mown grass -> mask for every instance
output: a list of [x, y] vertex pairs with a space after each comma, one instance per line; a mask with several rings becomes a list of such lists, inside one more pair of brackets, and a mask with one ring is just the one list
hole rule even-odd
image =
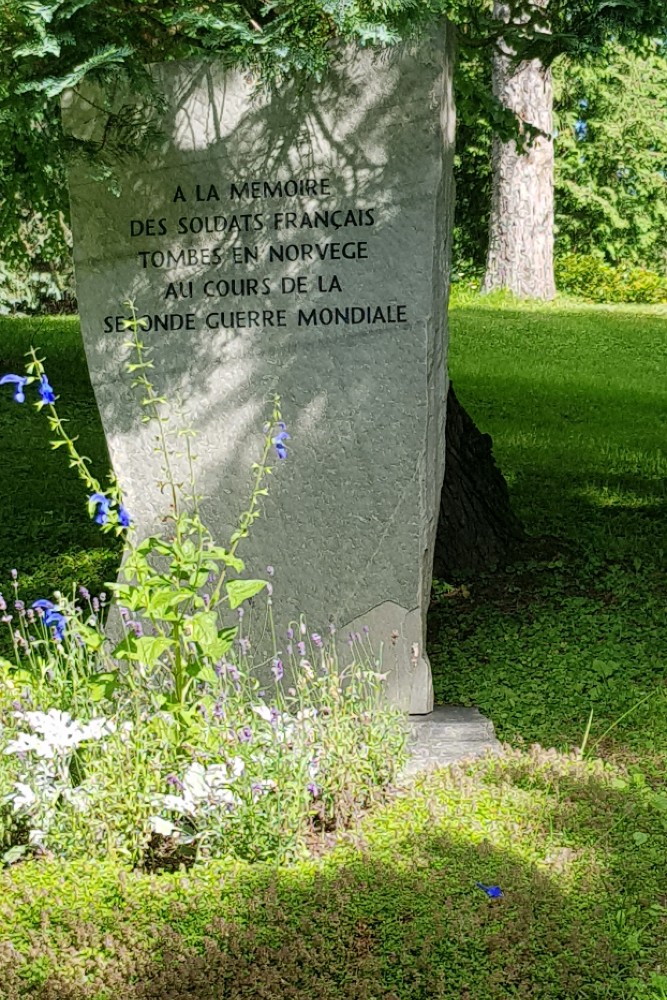
[[496, 458], [510, 485], [512, 503], [532, 535], [550, 539], [522, 556], [523, 561], [447, 595], [438, 590], [430, 624], [438, 699], [477, 705], [492, 718], [502, 738], [565, 748], [580, 745], [592, 709], [591, 743], [598, 741], [597, 752], [635, 761], [663, 776], [667, 737], [667, 619], [665, 613], [667, 569], [667, 313], [663, 310], [578, 307], [572, 304], [535, 309], [503, 301], [477, 300], [452, 309], [451, 372], [459, 397], [482, 429], [493, 436]]
[[[85, 488], [69, 465], [63, 452], [50, 449], [50, 435], [45, 416], [28, 404], [37, 398], [34, 387], [22, 405], [13, 401], [10, 385], [0, 387], [0, 436], [3, 471], [0, 484], [0, 589], [7, 593], [11, 568], [19, 571], [22, 596], [30, 600], [47, 596], [56, 589], [69, 593], [75, 584], [82, 584], [98, 594], [105, 581], [115, 578], [119, 555], [119, 545], [108, 535], [102, 535], [87, 513]], [[0, 317], [0, 374], [24, 372], [26, 351], [33, 345], [46, 358], [47, 372], [60, 399], [59, 410], [68, 421], [71, 433], [79, 436], [79, 447], [91, 460], [93, 472], [103, 483], [109, 471], [109, 459], [82, 346], [78, 318], [19, 319]]]
[[[484, 431], [493, 434], [498, 461], [508, 478], [514, 503], [532, 535], [548, 538], [524, 551], [521, 562], [448, 592], [436, 586], [431, 617], [431, 653], [439, 698], [477, 704], [517, 748], [506, 756], [421, 779], [317, 859], [289, 868], [216, 864], [182, 873], [150, 876], [117, 868], [38, 862], [19, 865], [0, 875], [0, 998], [44, 1000], [278, 998], [336, 1000], [542, 1000], [664, 1000], [667, 996], [667, 836], [665, 652], [665, 371], [667, 315], [664, 311], [592, 308], [567, 303], [540, 309], [474, 300], [453, 306], [451, 363], [458, 394]], [[79, 482], [63, 469], [61, 454], [50, 452], [41, 416], [14, 404], [9, 393], [0, 399], [0, 433], [8, 460], [0, 489], [0, 575], [17, 566], [32, 596], [79, 582], [98, 588], [115, 570], [118, 553], [90, 526]], [[0, 322], [3, 370], [16, 369], [30, 339], [43, 348], [54, 385], [102, 475], [107, 460], [75, 322]], [[589, 759], [522, 746], [533, 743], [567, 749], [579, 745], [593, 707]], [[502, 886], [505, 897], [493, 902], [474, 886], [476, 881]]]

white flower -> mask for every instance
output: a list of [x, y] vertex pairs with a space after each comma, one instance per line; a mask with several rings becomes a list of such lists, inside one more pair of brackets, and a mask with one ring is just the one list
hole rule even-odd
[[243, 759], [239, 757], [234, 757], [231, 762], [232, 772], [235, 777], [239, 777], [244, 773], [245, 769], [245, 763]]
[[254, 712], [264, 720], [264, 721], [271, 722], [273, 721], [273, 717], [271, 711], [268, 706], [264, 705], [259, 705], [257, 706], [252, 706]]
[[173, 823], [158, 816], [151, 816], [149, 819], [150, 828], [152, 832], [162, 836], [171, 836], [175, 833], [178, 833], [178, 829]]
[[242, 775], [246, 766], [242, 758], [234, 757], [228, 764], [216, 764], [206, 768], [199, 762], [192, 763], [185, 773], [181, 783], [182, 795], [165, 794], [154, 797], [155, 804], [162, 809], [184, 815], [195, 816], [201, 807], [220, 805], [237, 805], [238, 799], [228, 787], [229, 783]]
[[34, 735], [21, 733], [16, 740], [9, 742], [5, 748], [4, 753], [6, 754], [32, 752], [36, 752], [38, 756], [48, 758], [53, 757], [53, 748], [51, 744], [41, 739]]
[[[188, 800], [193, 806], [199, 801], [206, 799], [209, 793], [209, 788], [206, 779], [206, 770], [202, 764], [195, 762], [188, 769], [185, 774], [182, 782], [183, 790], [183, 797], [187, 804]], [[189, 809], [189, 811], [194, 811], [194, 809]]]
[[86, 811], [90, 803], [91, 797], [91, 792], [82, 786], [78, 786], [74, 788], [62, 788], [62, 797], [75, 809], [80, 812]]
[[166, 794], [158, 797], [158, 802], [167, 810], [177, 812], [184, 814], [190, 812], [190, 805], [183, 797], [170, 794]]
[[22, 809], [29, 809], [36, 801], [36, 796], [30, 786], [21, 782], [17, 782], [13, 785], [16, 790], [11, 797], [13, 804], [14, 811], [17, 812]]
[[9, 743], [4, 752], [13, 753], [33, 751], [42, 757], [53, 757], [54, 753], [76, 749], [84, 741], [89, 739], [98, 740], [114, 731], [115, 725], [112, 720], [97, 717], [84, 724], [74, 721], [69, 713], [53, 708], [46, 713], [35, 711], [15, 713], [16, 718], [26, 722], [33, 732], [41, 735], [44, 739], [40, 740], [35, 736], [20, 734], [17, 740]]
[[105, 736], [110, 735], [115, 731], [116, 727], [113, 721], [98, 717], [91, 720], [81, 728], [81, 738], [98, 740]]
[[296, 717], [298, 721], [302, 721], [316, 718], [318, 714], [318, 710], [315, 708], [305, 708], [297, 712]]

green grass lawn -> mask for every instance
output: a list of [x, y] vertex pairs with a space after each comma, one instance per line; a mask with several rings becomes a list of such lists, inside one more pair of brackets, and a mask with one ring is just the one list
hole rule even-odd
[[[399, 792], [329, 849], [294, 868], [216, 864], [182, 873], [150, 876], [119, 869], [32, 861], [0, 873], [0, 999], [49, 1000], [287, 998], [298, 1000], [667, 1000], [667, 736], [665, 580], [667, 312], [560, 305], [537, 309], [499, 301], [458, 301], [452, 310], [451, 371], [460, 398], [483, 430], [491, 434], [516, 507], [531, 534], [543, 537], [518, 564], [450, 591], [436, 586], [430, 625], [437, 698], [479, 705], [515, 749], [505, 758], [444, 771]], [[114, 573], [119, 553], [90, 525], [80, 482], [63, 467], [63, 454], [49, 451], [43, 416], [13, 404], [9, 390], [0, 400], [0, 426], [6, 470], [0, 486], [0, 576], [17, 567], [31, 598], [81, 582], [97, 588]], [[75, 323], [0, 320], [3, 371], [17, 369], [30, 341], [43, 349], [52, 382], [101, 476], [107, 459]], [[476, 881], [502, 886], [504, 898], [491, 901], [475, 886]], [[593, 709], [587, 761], [570, 751], [580, 744]]]
[[[47, 596], [56, 588], [69, 593], [75, 584], [85, 585], [97, 594], [106, 580], [115, 579], [120, 547], [109, 535], [103, 535], [88, 516], [85, 489], [62, 451], [50, 449], [50, 434], [45, 416], [28, 403], [37, 398], [35, 389], [29, 389], [25, 404], [14, 403], [10, 385], [0, 388], [0, 436], [3, 472], [0, 484], [0, 588], [7, 595], [11, 569], [19, 571], [22, 595], [29, 600]], [[15, 319], [0, 317], [0, 373], [24, 373], [25, 353], [33, 345], [46, 358], [47, 372], [59, 397], [59, 412], [70, 421], [70, 433], [79, 436], [80, 451], [91, 459], [93, 471], [103, 482], [109, 471], [109, 459], [82, 346], [77, 318]]]
[[568, 748], [580, 745], [592, 709], [591, 741], [603, 740], [597, 751], [637, 761], [663, 775], [667, 740], [667, 619], [665, 613], [667, 564], [667, 313], [654, 310], [554, 306], [540, 309], [479, 301], [452, 309], [451, 374], [459, 396], [482, 430], [493, 436], [497, 461], [509, 482], [513, 504], [532, 535], [553, 537], [547, 558], [537, 556], [437, 601], [430, 622], [438, 699], [476, 704], [491, 716], [502, 739]]

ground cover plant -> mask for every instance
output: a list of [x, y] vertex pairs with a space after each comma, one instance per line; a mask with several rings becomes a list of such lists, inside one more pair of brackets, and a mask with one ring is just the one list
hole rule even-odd
[[[435, 584], [431, 617], [431, 652], [438, 698], [476, 704], [492, 718], [501, 737], [515, 745], [505, 758], [456, 767], [397, 790], [391, 801], [335, 837], [311, 842], [311, 857], [285, 866], [225, 860], [193, 865], [188, 871], [148, 873], [113, 859], [45, 860], [16, 863], [0, 874], [0, 996], [68, 1000], [101, 1000], [108, 997], [249, 997], [509, 1000], [516, 997], [663, 1000], [667, 993], [667, 791], [665, 787], [664, 445], [665, 411], [662, 402], [667, 311], [563, 305], [534, 308], [496, 298], [456, 300], [452, 312], [452, 375], [460, 397], [482, 429], [493, 434], [499, 463], [508, 476], [514, 504], [539, 543], [530, 544], [513, 565], [478, 580]], [[72, 525], [63, 524], [63, 549], [78, 543], [88, 522], [77, 481], [60, 476], [63, 505], [71, 487]], [[15, 550], [33, 558], [33, 583], [43, 568], [30, 533], [20, 526]], [[55, 554], [48, 583], [62, 588], [77, 576]], [[81, 357], [75, 326], [63, 324], [60, 346]], [[30, 495], [36, 523], [50, 507], [36, 488]], [[34, 337], [11, 324], [18, 355]], [[15, 421], [10, 398], [0, 406], [0, 422]], [[500, 887], [504, 895], [492, 899], [477, 884]], [[116, 552], [100, 547], [111, 567]]]

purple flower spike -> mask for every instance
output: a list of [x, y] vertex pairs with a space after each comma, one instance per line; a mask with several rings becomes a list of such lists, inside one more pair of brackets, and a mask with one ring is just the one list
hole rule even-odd
[[40, 384], [38, 388], [39, 394], [42, 402], [46, 404], [54, 404], [56, 399], [54, 391], [46, 375], [42, 374], [40, 378]]
[[252, 739], [252, 729], [248, 726], [244, 726], [238, 733], [238, 738], [240, 742], [249, 743]]
[[27, 382], [27, 377], [12, 374], [8, 374], [0, 378], [0, 385], [6, 384], [10, 384], [14, 386], [14, 400], [19, 403], [23, 403], [25, 400], [25, 394], [24, 390]]
[[281, 658], [275, 658], [271, 669], [277, 682], [280, 681], [284, 674], [284, 667]]

